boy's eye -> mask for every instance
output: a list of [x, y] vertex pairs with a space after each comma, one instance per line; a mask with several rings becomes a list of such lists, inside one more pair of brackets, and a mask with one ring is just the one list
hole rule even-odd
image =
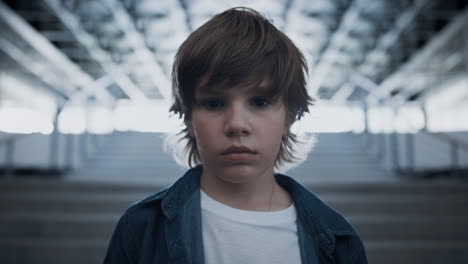
[[220, 99], [206, 99], [208, 100], [204, 100], [202, 104], [205, 108], [210, 109], [216, 109], [224, 106], [224, 102]]
[[260, 107], [264, 107], [269, 105], [270, 103], [270, 102], [267, 98], [263, 97], [256, 97], [252, 99], [251, 103], [253, 106]]

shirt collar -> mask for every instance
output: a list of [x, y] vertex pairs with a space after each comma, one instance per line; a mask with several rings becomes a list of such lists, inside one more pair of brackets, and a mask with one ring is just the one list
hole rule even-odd
[[335, 236], [357, 235], [349, 222], [337, 212], [323, 202], [304, 186], [290, 177], [282, 174], [276, 174], [275, 176], [277, 181], [293, 198], [296, 208], [298, 221], [311, 236], [317, 237], [321, 244], [321, 247], [330, 255], [334, 251], [335, 241]]
[[165, 197], [164, 197], [161, 205], [163, 213], [170, 219], [176, 215], [178, 211], [182, 209], [184, 205], [196, 191], [200, 189], [200, 178], [202, 170], [202, 166], [197, 166], [197, 167], [189, 169], [186, 173], [169, 187], [168, 188]]
[[[280, 174], [275, 174], [276, 180], [293, 198], [296, 208], [298, 216], [298, 220], [302, 222], [307, 231], [313, 234], [328, 238], [329, 242], [333, 242], [334, 238], [332, 235], [356, 235], [348, 221], [334, 210], [325, 204], [304, 186], [288, 176]], [[179, 179], [168, 188], [165, 196], [162, 202], [162, 209], [165, 215], [170, 219], [177, 213], [196, 191], [200, 190], [200, 178], [202, 171], [202, 165], [197, 166], [197, 167], [190, 169]]]

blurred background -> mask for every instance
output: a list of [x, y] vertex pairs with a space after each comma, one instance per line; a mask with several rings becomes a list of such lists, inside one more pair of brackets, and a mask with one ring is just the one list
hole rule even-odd
[[371, 263], [468, 263], [468, 0], [279, 0], [275, 1], [181, 0], [4, 0], [0, 2], [0, 263], [102, 263], [110, 236], [121, 213], [131, 204], [175, 181], [187, 168], [174, 162], [172, 151], [184, 148], [175, 135], [182, 128], [180, 120], [167, 112], [171, 102], [170, 73], [175, 52], [188, 35], [215, 14], [234, 6], [248, 6], [260, 11], [291, 38], [306, 54], [310, 67], [308, 87], [310, 94], [318, 100], [310, 113], [294, 125], [293, 130], [303, 138], [301, 152], [305, 160], [294, 167], [281, 170], [298, 179], [320, 197], [347, 217], [362, 237]]

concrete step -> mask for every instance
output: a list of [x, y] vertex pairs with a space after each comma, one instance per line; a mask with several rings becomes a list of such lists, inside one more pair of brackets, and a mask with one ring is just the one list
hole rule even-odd
[[[384, 215], [393, 216], [397, 215], [408, 216], [468, 216], [468, 204], [464, 193], [459, 194], [455, 192], [439, 197], [424, 195], [399, 193], [391, 194], [382, 194], [328, 193], [318, 193], [321, 199], [345, 215]], [[37, 189], [26, 192], [19, 192], [15, 190], [0, 192], [0, 207], [3, 212], [28, 211], [40, 212], [41, 211], [52, 212], [56, 211], [65, 212], [120, 212], [132, 203], [142, 199], [160, 190], [163, 187], [156, 187], [139, 190], [109, 192], [90, 191], [76, 192], [50, 191]]]
[[341, 153], [340, 155], [333, 155], [335, 154], [327, 155], [320, 153], [317, 155], [312, 155], [308, 157], [306, 161], [300, 165], [301, 167], [322, 166], [331, 166], [335, 167], [337, 165], [335, 164], [346, 165], [361, 164], [372, 165], [377, 167], [381, 167], [373, 162], [372, 162], [374, 158], [366, 153], [359, 153], [345, 154]]
[[167, 153], [165, 152], [160, 144], [147, 145], [144, 147], [133, 146], [129, 147], [121, 146], [119, 142], [116, 142], [111, 145], [107, 146], [102, 146], [96, 149], [94, 153], [97, 154], [107, 154], [112, 155], [116, 154], [125, 155], [130, 155], [128, 156], [135, 155], [151, 154], [162, 155], [167, 155]]
[[384, 171], [378, 168], [372, 170], [369, 168], [361, 169], [353, 167], [349, 168], [345, 171], [344, 171], [339, 168], [335, 168], [329, 167], [330, 168], [325, 168], [310, 170], [308, 171], [304, 169], [292, 171], [289, 175], [291, 175], [296, 179], [303, 184], [308, 185], [320, 184], [325, 183], [333, 184], [348, 183], [379, 183], [381, 182], [386, 183], [390, 183], [398, 181], [392, 174]]
[[[180, 174], [174, 175], [176, 172], [180, 172], [182, 168], [178, 167], [177, 165], [171, 164], [152, 164], [148, 163], [148, 164], [140, 166], [136, 166], [117, 164], [114, 165], [110, 164], [100, 164], [93, 167], [87, 167], [75, 170], [68, 175], [81, 175], [86, 176], [87, 173], [94, 175], [102, 173], [107, 175], [108, 174], [127, 175], [127, 176], [135, 178], [135, 174], [140, 172], [146, 175], [149, 174], [153, 175], [157, 177], [160, 176], [174, 178], [170, 175], [179, 176], [180, 178]], [[171, 174], [165, 174], [169, 172]]]
[[434, 197], [455, 196], [461, 198], [466, 197], [468, 200], [468, 182], [460, 181], [429, 181], [407, 180], [400, 180], [392, 183], [375, 183], [371, 182], [363, 183], [350, 182], [334, 183], [319, 183], [306, 185], [312, 192], [319, 195], [330, 194], [342, 194], [346, 195], [350, 194], [361, 195], [367, 195], [384, 196], [393, 195], [397, 196], [404, 195], [425, 195], [428, 197]]
[[55, 213], [59, 212], [64, 214], [75, 213], [83, 213], [87, 214], [102, 213], [121, 213], [133, 203], [147, 197], [151, 193], [135, 193], [113, 194], [95, 194], [87, 195], [68, 193], [63, 194], [45, 193], [38, 193], [36, 194], [26, 193], [15, 195], [15, 196], [0, 194], [0, 206], [2, 214], [6, 214], [18, 212], [22, 213], [26, 212], [35, 213]]
[[432, 241], [397, 241], [373, 240], [364, 242], [368, 257], [369, 263], [388, 264], [414, 264], [419, 263], [424, 264], [459, 263], [468, 263], [468, 242]]
[[369, 163], [354, 163], [342, 162], [339, 167], [332, 163], [320, 163], [314, 164], [307, 162], [303, 162], [300, 166], [293, 169], [289, 172], [289, 170], [287, 174], [293, 177], [296, 173], [298, 174], [302, 174], [317, 175], [319, 171], [325, 171], [330, 173], [334, 173], [345, 176], [347, 172], [360, 171], [364, 173], [371, 173], [375, 171], [384, 171], [381, 167], [375, 164]]
[[347, 216], [356, 215], [374, 216], [372, 215], [391, 216], [422, 217], [442, 216], [463, 217], [468, 217], [468, 205], [467, 198], [459, 196], [439, 197], [432, 197], [416, 195], [403, 195], [381, 196], [370, 195], [354, 196], [330, 195], [320, 195], [321, 199], [341, 213]]
[[[0, 238], [0, 258], [3, 264], [61, 264], [65, 263], [74, 264], [97, 264], [103, 261], [107, 247], [108, 241], [103, 240], [37, 239], [32, 238], [26, 239], [4, 240]], [[377, 240], [373, 241], [368, 241], [365, 245], [368, 256], [369, 263], [390, 264], [398, 263], [401, 264], [413, 264], [417, 263], [434, 264], [447, 263], [448, 259], [452, 263], [468, 263], [468, 243], [432, 241], [419, 241], [415, 242], [401, 241], [395, 241], [391, 242]]]
[[[306, 185], [312, 192], [319, 196], [329, 195], [360, 196], [360, 195], [378, 197], [409, 195], [433, 197], [437, 198], [442, 197], [455, 197], [468, 199], [468, 182], [460, 181], [433, 181], [401, 180], [401, 181], [390, 183], [375, 183], [371, 182], [363, 183], [317, 183]], [[12, 178], [14, 179], [0, 179], [0, 195], [8, 193], [13, 194], [17, 194], [25, 192], [32, 193], [42, 192], [51, 193], [74, 193], [88, 195], [94, 193], [103, 194], [144, 193], [149, 193], [167, 186], [166, 185], [154, 184], [149, 185], [140, 183], [136, 181], [123, 184], [114, 182], [94, 182], [78, 181], [67, 179]], [[173, 176], [166, 175], [169, 182], [177, 180], [182, 174], [178, 174]]]
[[85, 168], [89, 171], [96, 171], [105, 170], [110, 172], [117, 171], [122, 171], [126, 173], [133, 171], [140, 171], [151, 170], [152, 173], [157, 173], [157, 168], [170, 168], [176, 170], [178, 165], [173, 162], [169, 163], [149, 162], [132, 162], [128, 161], [120, 163], [121, 162], [114, 161], [105, 163], [102, 162], [91, 167]]
[[[160, 190], [167, 185], [128, 183], [124, 184], [110, 183], [71, 182], [67, 180], [17, 179], [0, 182], [0, 263], [101, 263], [111, 234], [120, 215], [130, 204]], [[313, 184], [307, 186], [318, 196], [345, 215], [362, 237], [369, 256], [370, 263], [445, 263], [447, 259], [454, 263], [465, 263], [468, 256], [468, 230], [467, 226], [468, 220], [467, 200], [468, 184], [460, 182], [428, 182], [407, 181], [395, 183]]]
[[[114, 183], [129, 184], [134, 183], [154, 185], [163, 183], [165, 185], [169, 185], [178, 178], [170, 176], [174, 173], [175, 169], [169, 168], [164, 168], [160, 167], [162, 168], [157, 168], [158, 173], [156, 174], [153, 172], [156, 170], [143, 170], [145, 171], [136, 170], [128, 173], [124, 173], [121, 171], [110, 172], [105, 170], [95, 171], [87, 171], [89, 170], [78, 171], [72, 175], [69, 175], [68, 179], [79, 181], [102, 182], [110, 182]], [[182, 176], [182, 171], [178, 174]]]
[[348, 219], [360, 235], [364, 241], [384, 239], [387, 241], [401, 240], [402, 241], [440, 241], [463, 242], [468, 243], [468, 217], [457, 217], [447, 216], [425, 217], [417, 216], [411, 217], [399, 215], [397, 216], [365, 216], [350, 216]]
[[121, 213], [114, 214], [92, 213], [94, 214], [84, 213], [66, 213], [27, 213], [12, 213], [0, 215], [0, 236], [2, 239], [37, 238], [60, 239], [67, 239], [71, 238], [79, 240], [87, 239], [89, 240], [110, 239], [112, 233]]
[[0, 259], [2, 264], [61, 264], [65, 263], [70, 264], [97, 264], [103, 261], [109, 240], [94, 240], [64, 239], [30, 238], [12, 239], [6, 240], [0, 237]]
[[[96, 239], [109, 238], [121, 213], [68, 213], [58, 212], [50, 213], [15, 212], [13, 213], [3, 213], [0, 217], [0, 236], [4, 239], [38, 237], [60, 239], [72, 238], [79, 239]], [[445, 216], [429, 217], [383, 216], [352, 216], [347, 219], [353, 224], [363, 240], [367, 241], [385, 238], [386, 241], [400, 240], [411, 241], [439, 241], [468, 242], [468, 228], [467, 230], [468, 217], [449, 217]]]
[[[468, 182], [458, 181], [422, 181], [402, 179], [395, 178], [396, 182], [390, 183], [360, 182], [349, 182], [321, 183], [317, 182], [312, 184], [306, 184], [310, 187], [317, 191], [318, 190], [323, 189], [327, 192], [332, 191], [335, 189], [340, 192], [347, 192], [357, 190], [354, 192], [359, 193], [363, 191], [370, 192], [379, 192], [388, 190], [388, 191], [392, 192], [404, 190], [412, 192], [418, 192], [423, 190], [427, 190], [432, 193], [442, 191], [447, 191], [451, 192], [459, 188], [464, 193], [468, 188]], [[68, 179], [62, 181], [58, 180], [38, 179], [36, 181], [29, 179], [27, 180], [18, 178], [11, 181], [3, 179], [0, 179], [0, 191], [3, 187], [8, 188], [23, 188], [20, 186], [26, 186], [30, 185], [34, 188], [41, 188], [41, 186], [48, 186], [45, 188], [49, 188], [51, 184], [56, 184], [60, 185], [62, 183], [67, 184], [71, 187], [77, 183], [72, 184]], [[157, 174], [162, 174], [170, 180], [179, 178], [185, 170], [184, 168], [178, 167], [175, 169], [181, 172], [171, 171], [163, 173], [158, 172]], [[132, 188], [139, 188], [139, 186], [145, 186], [136, 181], [127, 183], [125, 186], [129, 186]], [[109, 182], [98, 187], [100, 188], [113, 188], [113, 186], [117, 186], [121, 184]], [[93, 189], [91, 185], [96, 183], [83, 181], [81, 184], [85, 189], [89, 186]], [[294, 177], [295, 176], [294, 172], [298, 169], [294, 168], [286, 173]], [[316, 175], [312, 171], [310, 175]]]
[[31, 193], [41, 192], [58, 193], [76, 193], [86, 195], [93, 193], [101, 194], [112, 193], [116, 194], [119, 193], [126, 193], [141, 192], [146, 193], [153, 190], [158, 190], [166, 186], [156, 184], [146, 185], [136, 182], [132, 182], [123, 184], [116, 182], [111, 183], [109, 182], [102, 183], [102, 182], [75, 181], [70, 179], [62, 179], [32, 178], [28, 179], [24, 178], [15, 178], [11, 179], [0, 179], [0, 194], [9, 193], [15, 194], [16, 193], [22, 193], [26, 192]]
[[147, 162], [155, 163], [164, 161], [165, 162], [175, 163], [175, 161], [169, 156], [164, 156], [160, 154], [149, 155], [145, 154], [140, 155], [120, 154], [122, 155], [104, 156], [99, 156], [95, 157], [92, 161], [93, 163], [108, 162], [119, 162], [140, 163], [149, 163]]

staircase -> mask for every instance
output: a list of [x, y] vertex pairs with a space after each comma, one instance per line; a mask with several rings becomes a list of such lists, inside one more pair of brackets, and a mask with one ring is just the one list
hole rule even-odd
[[17, 179], [10, 181], [0, 181], [0, 263], [7, 264], [16, 263], [20, 264], [33, 263], [55, 264], [64, 263], [101, 263], [116, 222], [123, 211], [132, 203], [158, 190], [161, 186], [149, 186], [142, 184], [132, 186], [106, 183], [84, 183], [59, 180], [39, 179]]
[[83, 167], [76, 170], [66, 177], [70, 181], [115, 182], [144, 182], [152, 184], [156, 183], [166, 185], [176, 180], [185, 170], [175, 162], [169, 153], [165, 152], [163, 148], [164, 138], [164, 134], [159, 133], [116, 132], [110, 135], [102, 136], [98, 140], [98, 146], [87, 155], [90, 157]]
[[327, 183], [340, 183], [349, 182], [353, 183], [360, 182], [394, 182], [398, 181], [391, 171], [383, 169], [375, 153], [370, 151], [364, 136], [349, 133], [337, 134], [324, 133], [319, 135], [317, 143], [309, 154], [306, 160], [298, 166], [287, 171], [287, 174], [292, 176], [304, 184]]
[[392, 183], [369, 183], [313, 185], [309, 187], [312, 191], [333, 207], [346, 216], [356, 229], [363, 241], [368, 254], [369, 263], [423, 263], [427, 264], [438, 263], [468, 263], [468, 195], [468, 183], [446, 182], [415, 182], [407, 181]]
[[[161, 189], [181, 174], [183, 169], [177, 167], [167, 154], [160, 151], [160, 136], [152, 134], [133, 134], [121, 133], [106, 138], [86, 166], [63, 179], [0, 179], [0, 263], [48, 263], [101, 263], [116, 222], [123, 211], [131, 204]], [[372, 154], [367, 152], [361, 138], [350, 134], [332, 135], [320, 135], [318, 144], [306, 162], [288, 172], [303, 182], [317, 195], [348, 218], [363, 239], [370, 263], [468, 263], [468, 183], [458, 181], [412, 181], [399, 179], [379, 168]]]

